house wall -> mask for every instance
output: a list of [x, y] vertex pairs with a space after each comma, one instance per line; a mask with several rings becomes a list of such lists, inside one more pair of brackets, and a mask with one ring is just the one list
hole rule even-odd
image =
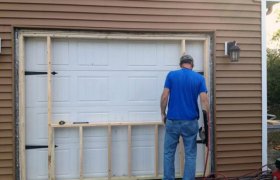
[[[237, 0], [233, 1], [215, 0], [105, 0], [46, 0], [42, 1], [32, 0], [0, 0], [0, 36], [2, 40], [2, 50], [0, 57], [0, 179], [15, 179], [15, 102], [14, 56], [13, 33], [14, 27], [26, 27], [72, 29], [135, 31], [166, 32], [200, 32], [205, 31], [214, 32], [214, 43], [215, 50], [213, 54], [214, 66], [214, 82], [215, 96], [214, 100], [215, 138], [215, 153], [216, 171], [228, 176], [235, 176], [244, 174], [261, 167], [262, 145], [262, 125], [261, 72], [261, 2], [250, 0]], [[236, 40], [241, 48], [241, 57], [239, 63], [229, 63], [228, 58], [224, 56], [224, 42]]]

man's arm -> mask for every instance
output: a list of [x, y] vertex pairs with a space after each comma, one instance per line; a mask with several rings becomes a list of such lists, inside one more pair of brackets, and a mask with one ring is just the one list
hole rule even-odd
[[166, 119], [166, 110], [169, 94], [169, 90], [168, 88], [164, 88], [163, 92], [161, 96], [161, 103], [160, 101], [161, 112], [162, 122], [165, 123]]
[[202, 109], [206, 111], [208, 114], [210, 112], [209, 103], [208, 97], [206, 93], [205, 92], [201, 92], [203, 93], [200, 93], [200, 98]]

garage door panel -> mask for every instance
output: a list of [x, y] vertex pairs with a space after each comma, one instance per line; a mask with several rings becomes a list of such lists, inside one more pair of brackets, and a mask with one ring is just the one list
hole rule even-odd
[[35, 77], [37, 82], [35, 86], [31, 86], [30, 88], [34, 88], [34, 90], [36, 90], [36, 86], [41, 87], [38, 91], [37, 89], [36, 97], [35, 95], [36, 100], [34, 100], [40, 103], [46, 103], [47, 101], [47, 77], [45, 76], [38, 76], [36, 77]]
[[[164, 78], [162, 75], [167, 73], [149, 72], [143, 75], [143, 72], [107, 72], [103, 71], [95, 72], [76, 72], [76, 76], [71, 75], [71, 78], [68, 77], [70, 72], [62, 71], [59, 76], [53, 78], [54, 83], [53, 87], [53, 109], [54, 111], [65, 108], [65, 110], [70, 109], [78, 112], [78, 120], [87, 118], [87, 121], [94, 121], [94, 119], [98, 119], [98, 121], [114, 121], [114, 116], [116, 121], [129, 121], [130, 117], [135, 117], [127, 114], [135, 112], [144, 113], [144, 116], [137, 118], [140, 120], [149, 120], [154, 119], [154, 121], [160, 119], [159, 115], [153, 115], [152, 118], [144, 118], [151, 112], [160, 114], [158, 103], [160, 99], [160, 95], [162, 91]], [[143, 108], [143, 106], [147, 106], [148, 108], [146, 112]], [[59, 84], [56, 87], [55, 84]], [[91, 116], [96, 118], [90, 118]], [[56, 94], [57, 92], [61, 94]]]
[[[126, 106], [110, 107], [111, 109], [107, 106], [103, 107], [88, 107], [85, 109], [74, 109], [77, 113], [77, 119], [73, 120], [75, 121], [98, 122], [147, 122], [151, 122], [160, 121], [160, 111], [159, 107], [154, 110], [150, 110], [154, 107], [140, 106], [142, 107], [136, 106], [138, 107]], [[59, 119], [55, 119], [52, 121], [57, 122], [58, 122]], [[72, 118], [68, 120], [71, 122], [74, 122], [70, 120], [74, 118]], [[107, 111], [103, 109], [108, 109]]]
[[47, 56], [46, 52], [47, 48], [46, 43], [46, 38], [26, 38], [25, 41], [25, 59], [29, 59], [25, 62], [25, 67], [26, 71], [30, 71], [34, 70], [41, 71], [47, 71]]
[[55, 66], [62, 66], [66, 67], [72, 64], [69, 54], [70, 49], [69, 48], [69, 40], [65, 39], [53, 39], [52, 48], [52, 65]]
[[78, 142], [77, 144], [73, 144], [61, 146], [59, 143], [58, 146], [55, 150], [55, 158], [56, 162], [55, 171], [57, 179], [62, 178], [68, 179], [73, 178], [78, 178], [79, 176], [79, 163], [75, 163], [78, 162], [79, 162], [79, 151], [78, 146], [79, 148]]
[[127, 161], [128, 149], [128, 128], [124, 126], [115, 126], [117, 127], [112, 127], [112, 167], [112, 175], [115, 176], [127, 176], [128, 174], [128, 165]]
[[126, 103], [128, 98], [128, 89], [127, 84], [128, 80], [127, 76], [125, 72], [112, 72], [110, 81], [110, 94], [111, 102], [112, 108], [116, 108], [114, 107], [118, 105], [122, 106], [127, 104]]
[[[78, 178], [79, 176], [79, 165], [74, 162], [78, 162], [79, 155], [78, 144], [76, 145], [65, 145], [63, 146], [59, 145], [56, 149], [55, 154], [56, 162], [56, 166], [55, 173], [56, 171], [56, 176], [58, 179], [63, 178], [71, 178], [75, 177]], [[30, 150], [26, 151], [27, 160], [27, 164], [29, 165], [27, 169], [27, 179], [33, 180], [45, 179], [43, 180], [47, 179], [48, 175], [47, 173], [48, 171], [47, 155], [48, 153], [47, 149], [35, 150], [37, 149], [33, 150]]]
[[106, 111], [102, 110], [108, 108], [108, 106], [104, 106], [102, 107], [98, 106], [98, 107], [93, 106], [90, 106], [86, 107], [59, 107], [53, 108], [53, 115], [52, 122], [57, 123], [62, 120], [69, 123], [74, 122], [84, 121], [91, 122], [102, 122], [102, 120], [104, 120], [103, 122], [109, 122], [107, 121], [111, 118], [106, 118], [110, 113], [110, 111]]
[[[56, 122], [60, 121], [61, 120], [74, 120], [76, 117], [76, 112], [71, 111], [71, 109], [67, 109], [62, 108], [58, 109], [53, 110], [52, 115], [52, 119]], [[45, 117], [46, 119], [45, 124], [47, 121], [47, 114], [46, 112], [46, 117]]]
[[205, 151], [205, 145], [203, 144], [198, 144], [197, 147], [197, 152], [196, 167], [196, 172], [200, 174], [203, 174], [204, 170]]
[[136, 148], [132, 148], [132, 157], [133, 161], [132, 170], [132, 175], [137, 176], [144, 175], [142, 174], [149, 175], [153, 175], [154, 171], [154, 156], [153, 151], [154, 153], [154, 148], [152, 147], [138, 147]]
[[51, 79], [53, 80], [52, 85], [53, 89], [52, 94], [52, 103], [59, 102], [71, 103], [72, 92], [71, 87], [71, 76], [56, 76]]
[[[96, 98], [92, 98], [87, 96], [101, 96], [104, 100], [109, 98], [104, 98], [104, 96], [111, 97], [114, 101], [118, 99], [124, 102], [124, 99], [127, 99], [127, 93], [130, 97], [132, 96], [136, 96], [141, 93], [141, 96], [137, 97], [138, 98], [149, 96], [153, 96], [159, 98], [160, 95], [156, 95], [155, 93], [161, 93], [163, 86], [165, 77], [167, 73], [145, 72], [109, 72], [111, 73], [100, 71], [98, 72], [82, 72], [84, 73], [77, 72], [77, 79], [78, 89], [76, 93], [80, 96], [86, 96], [80, 99], [86, 101], [90, 101], [99, 100]], [[149, 88], [148, 91], [139, 92], [143, 88]], [[67, 73], [61, 72], [65, 74]]]
[[78, 178], [79, 176], [79, 162], [79, 150], [79, 133], [77, 129], [55, 129], [55, 133], [54, 131], [55, 137], [54, 144], [56, 145], [55, 152], [55, 160], [56, 162], [55, 171], [57, 179], [62, 178], [68, 179], [73, 178]]
[[75, 129], [70, 128], [72, 129], [66, 129], [60, 128], [62, 129], [55, 129], [55, 144], [60, 147], [62, 146], [62, 147], [66, 145], [74, 144], [78, 144], [79, 142], [79, 134], [78, 130], [74, 128]]
[[[120, 72], [129, 71], [155, 71], [155, 70], [160, 72], [161, 71], [167, 71], [179, 69], [178, 64], [179, 66], [179, 61], [177, 58], [176, 61], [173, 63], [177, 65], [166, 65], [162, 64], [165, 62], [162, 60], [160, 60], [161, 65], [149, 66], [142, 66], [138, 65], [133, 66], [123, 65], [122, 67], [118, 67], [121, 65], [115, 66], [111, 65], [105, 66], [95, 66], [91, 65], [85, 66], [74, 66], [72, 63], [71, 68], [72, 69], [71, 71], [89, 71], [93, 72], [104, 71], [111, 71], [109, 72], [118, 71], [122, 71]], [[52, 65], [52, 70], [57, 72], [62, 71], [68, 71], [64, 66]], [[196, 68], [198, 67], [194, 67], [193, 71], [198, 71]], [[123, 61], [123, 59], [121, 59], [118, 61]]]
[[[47, 79], [46, 75], [35, 76], [30, 75], [25, 77], [26, 84], [25, 86], [26, 96], [28, 96], [28, 98], [26, 98], [26, 106], [27, 108], [36, 107], [47, 107]], [[40, 87], [39, 89], [35, 87]]]
[[27, 169], [26, 167], [27, 173], [27, 179], [30, 180], [42, 180], [47, 178], [48, 167], [47, 154], [48, 154], [47, 149], [43, 149], [39, 150], [27, 150], [26, 153], [26, 162], [28, 165]]
[[79, 112], [77, 115], [77, 117], [78, 121], [89, 122], [108, 122], [110, 119], [110, 112], [95, 112], [90, 111], [86, 112]]
[[203, 72], [204, 70], [204, 55], [205, 57], [204, 50], [204, 42], [202, 41], [187, 41], [186, 44], [186, 51], [189, 55], [190, 53], [194, 59], [194, 70], [199, 72]]
[[[159, 94], [157, 97], [157, 93], [161, 93], [162, 89], [162, 82], [159, 82], [162, 78], [159, 80], [158, 76], [131, 76], [129, 77], [120, 75], [116, 76], [114, 72], [110, 77], [99, 75], [100, 76], [91, 75], [93, 76], [80, 75], [76, 80], [72, 80], [76, 78], [64, 77], [57, 77], [53, 78], [54, 83], [53, 88], [53, 106], [58, 106], [63, 102], [67, 103], [67, 101], [69, 102], [69, 106], [74, 104], [69, 99], [73, 97], [72, 95], [76, 95], [77, 99], [70, 99], [76, 103], [89, 103], [96, 104], [96, 101], [99, 101], [98, 103], [107, 103], [105, 102], [99, 102], [102, 101], [109, 101], [109, 97], [112, 101], [116, 101], [121, 105], [127, 105], [128, 103], [131, 105], [127, 100], [132, 101], [159, 101]], [[139, 88], [146, 88], [146, 91], [140, 91]], [[114, 102], [107, 102], [110, 103], [116, 103]], [[124, 84], [121, 87], [120, 84]], [[77, 82], [75, 86], [75, 82]], [[75, 91], [76, 86], [77, 88]]]
[[128, 164], [126, 161], [128, 152], [127, 149], [127, 141], [113, 141], [112, 144], [112, 149], [114, 149], [112, 153], [112, 167], [114, 167], [112, 170], [112, 176], [128, 176]]
[[[76, 111], [74, 112], [66, 112], [62, 110], [57, 109], [53, 114], [53, 122], [57, 123], [61, 120], [63, 120], [67, 122], [84, 121], [91, 122], [118, 122], [137, 121], [146, 122], [150, 121], [154, 122], [156, 121], [160, 121], [160, 111], [159, 107], [155, 110], [150, 110], [154, 107], [144, 106], [139, 107], [124, 106], [120, 107], [120, 106], [113, 109], [109, 109], [108, 108], [108, 106], [102, 107], [98, 107], [76, 108], [68, 108], [68, 111]], [[47, 114], [43, 114], [45, 121], [42, 123], [47, 123]], [[108, 109], [109, 111], [104, 111], [104, 109]], [[41, 116], [40, 119], [42, 119]]]
[[[141, 40], [131, 40], [59, 39], [53, 38], [52, 43], [52, 71], [59, 73], [52, 76], [52, 122], [57, 123], [62, 120], [69, 122], [149, 122], [161, 121], [159, 103], [165, 80], [168, 71], [177, 69], [181, 52], [181, 41]], [[47, 109], [48, 105], [47, 75], [36, 75], [34, 76], [26, 76], [26, 143], [41, 145], [47, 145], [48, 129]], [[77, 128], [57, 128], [55, 132], [56, 178], [61, 179], [79, 178], [79, 132]], [[108, 172], [108, 149], [107, 138], [108, 132], [107, 128], [89, 127], [84, 129], [84, 177], [106, 177]], [[155, 146], [154, 127], [144, 126], [132, 127], [132, 175], [154, 175]], [[128, 134], [127, 127], [112, 127], [112, 176], [126, 176], [128, 169], [127, 157], [128, 151]], [[26, 70], [33, 71], [47, 71], [46, 48], [46, 38], [28, 38], [25, 42], [26, 48]], [[35, 177], [32, 179], [47, 179], [47, 149], [28, 151], [27, 161], [28, 177]], [[186, 50], [195, 57], [195, 71], [203, 71], [203, 42], [189, 41], [186, 45]], [[164, 127], [159, 127], [159, 173], [163, 173], [163, 151]], [[204, 146], [198, 146], [197, 172], [203, 172]], [[179, 153], [177, 149], [175, 167], [177, 174], [180, 170]], [[35, 167], [32, 161], [37, 158], [41, 160], [41, 164]]]
[[[92, 109], [93, 111], [95, 108], [100, 109], [100, 107], [112, 106], [112, 107], [113, 109], [118, 107], [113, 107], [114, 106], [118, 105], [119, 106], [149, 106], [155, 108], [160, 108], [155, 106], [158, 105], [158, 101], [157, 103], [154, 101], [128, 101], [120, 103], [115, 102], [111, 101], [80, 101], [73, 104], [68, 103], [60, 102], [55, 103], [55, 108], [58, 108], [63, 106], [69, 108], [74, 107], [81, 108], [81, 106], [84, 106], [85, 108], [89, 106], [93, 107], [94, 109]], [[107, 111], [107, 108], [103, 110], [106, 111]]]
[[[28, 129], [28, 131], [26, 131], [26, 144], [29, 145], [47, 145], [48, 141], [47, 140], [48, 138], [47, 111], [45, 108], [27, 108], [26, 110], [26, 114], [28, 118], [26, 118], [26, 129]], [[54, 122], [58, 122], [61, 120], [67, 120], [71, 122], [75, 121], [76, 118], [74, 113], [70, 111], [66, 111], [62, 109], [60, 112], [54, 111], [53, 114], [53, 118]], [[71, 138], [77, 137], [77, 134], [72, 130], [74, 129], [62, 129], [58, 131], [56, 131], [56, 138], [64, 137]]]
[[84, 150], [84, 156], [88, 157], [84, 160], [84, 177], [102, 177], [107, 176], [108, 162], [106, 159], [107, 159], [107, 148], [93, 149], [88, 148]]
[[109, 77], [107, 76], [79, 76], [77, 79], [78, 96], [78, 100], [81, 101], [109, 101], [109, 90], [110, 92], [109, 83]]
[[134, 175], [149, 174], [149, 175], [153, 174], [154, 170], [154, 141], [155, 136], [154, 135], [154, 127], [142, 126], [132, 127], [132, 175]]
[[145, 110], [141, 111], [137, 110], [139, 111], [129, 111], [128, 113], [128, 117], [129, 121], [136, 122], [150, 121], [151, 122], [160, 121], [160, 118], [158, 114], [159, 114], [159, 111], [151, 111], [147, 109], [145, 112]]
[[109, 62], [108, 45], [108, 40], [82, 40], [78, 42], [77, 47], [77, 51], [79, 58], [78, 65], [83, 66], [108, 66]]
[[[47, 87], [47, 76], [45, 75], [30, 75], [26, 76], [26, 94], [29, 98], [26, 98], [26, 107], [47, 107], [47, 100], [48, 96]], [[58, 76], [52, 77], [52, 101], [56, 107], [56, 103], [68, 102], [70, 104], [72, 100], [74, 90], [70, 87], [74, 84], [72, 81], [72, 76], [68, 75], [70, 76]], [[40, 87], [39, 89], [35, 87]]]
[[176, 41], [167, 41], [169, 42], [159, 43], [162, 45], [158, 48], [159, 50], [157, 54], [158, 56], [158, 66], [162, 67], [161, 68], [161, 69], [168, 70], [173, 70], [178, 68], [179, 60], [181, 53], [181, 46], [180, 42]]
[[[86, 138], [89, 142], [90, 138], [94, 138], [92, 139], [96, 138], [97, 141], [99, 137], [105, 138], [103, 139], [99, 139], [99, 140], [101, 143], [104, 139], [104, 143], [108, 140], [104, 137], [107, 137], [107, 128], [105, 127], [88, 127], [84, 128], [84, 136], [86, 141]], [[96, 143], [95, 145], [97, 145]]]
[[129, 76], [128, 79], [127, 87], [129, 90], [128, 94], [129, 94], [128, 102], [129, 101], [158, 101], [158, 97], [157, 93], [158, 85], [157, 87], [158, 82], [158, 78], [155, 76]]
[[107, 176], [108, 163], [107, 158], [108, 154], [107, 133], [107, 128], [94, 127], [92, 128], [86, 128], [84, 131], [84, 157], [88, 157], [84, 159], [84, 176], [87, 177], [96, 177]]
[[157, 47], [159, 43], [154, 41], [153, 42], [145, 41], [134, 41], [132, 42], [128, 42], [128, 66], [155, 66], [158, 64], [157, 61]]
[[34, 131], [32, 132], [36, 132], [33, 136], [34, 140], [38, 143], [47, 144], [48, 134], [48, 129], [46, 124], [47, 120], [47, 113], [41, 112], [36, 114], [36, 119], [34, 119], [32, 123], [34, 124]]
[[120, 40], [82, 40], [84, 39], [76, 40], [57, 40], [55, 39], [53, 43], [53, 68], [57, 70], [69, 70], [70, 65], [72, 70], [139, 70], [143, 70], [143, 68], [153, 70], [170, 70], [178, 67], [180, 51], [180, 41], [142, 41]]
[[26, 117], [27, 115], [26, 122], [26, 130], [27, 128], [26, 135], [26, 144], [29, 145], [45, 145], [48, 143], [47, 140], [48, 135], [47, 120], [47, 111], [45, 108], [41, 109], [27, 108], [26, 111]]

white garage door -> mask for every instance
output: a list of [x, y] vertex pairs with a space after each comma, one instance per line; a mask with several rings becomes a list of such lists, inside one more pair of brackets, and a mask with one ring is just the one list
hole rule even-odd
[[[53, 94], [53, 123], [62, 120], [69, 122], [85, 121], [90, 122], [150, 122], [160, 121], [160, 110], [159, 105], [161, 93], [163, 89], [164, 81], [168, 71], [178, 69], [178, 62], [181, 52], [181, 41], [143, 40], [97, 40], [75, 39], [52, 39], [52, 68], [57, 74], [53, 76], [52, 90]], [[28, 148], [26, 154], [27, 180], [47, 179], [48, 171], [47, 150], [46, 146], [48, 142], [47, 109], [47, 75], [26, 75], [26, 144]], [[78, 129], [56, 129], [55, 134], [56, 178], [61, 179], [79, 178], [79, 134]], [[107, 128], [88, 127], [84, 129], [84, 177], [107, 177], [107, 158], [108, 151], [107, 142]], [[138, 176], [154, 174], [154, 128], [145, 126], [132, 127], [132, 175]], [[127, 127], [112, 127], [112, 176], [127, 176], [128, 168], [127, 159]], [[25, 38], [25, 70], [29, 72], [47, 72], [46, 45], [46, 38]], [[195, 58], [195, 71], [203, 72], [204, 46], [203, 41], [186, 41], [186, 50]], [[197, 173], [203, 173], [204, 157], [204, 145], [198, 145]], [[162, 173], [162, 152], [164, 132], [161, 127], [159, 139], [159, 173]], [[176, 165], [176, 172], [179, 173], [179, 162], [177, 154]]]

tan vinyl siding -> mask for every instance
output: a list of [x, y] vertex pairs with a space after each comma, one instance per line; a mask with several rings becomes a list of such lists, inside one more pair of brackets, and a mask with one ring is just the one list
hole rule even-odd
[[246, 105], [242, 104], [234, 105], [230, 104], [232, 105], [216, 105], [216, 110], [219, 111], [226, 111], [230, 110], [235, 111], [253, 110], [261, 110], [262, 107], [261, 104], [244, 104]]
[[[12, 27], [35, 27], [41, 29], [48, 28], [97, 30], [163, 32], [214, 32], [215, 49], [214, 53], [215, 95], [214, 113], [215, 125], [215, 159], [217, 171], [229, 176], [235, 176], [245, 174], [261, 166], [261, 137], [262, 133], [261, 126], [262, 106], [261, 92], [262, 88], [261, 83], [261, 3], [251, 0], [238, 0], [234, 1], [214, 0], [110, 0], [103, 1], [99, 0], [47, 0], [43, 1], [31, 0], [0, 0], [0, 36], [2, 40], [2, 52], [0, 56], [0, 153], [0, 179], [15, 179], [15, 168], [14, 145], [15, 141], [14, 128], [15, 121], [14, 116], [14, 83], [13, 40]], [[239, 63], [229, 63], [228, 58], [224, 56], [224, 42], [236, 40], [241, 48], [241, 58]]]
[[11, 179], [15, 179], [15, 146], [14, 116], [14, 108], [13, 101], [14, 103], [13, 90], [13, 75], [14, 69], [13, 71], [12, 52], [12, 37], [11, 35], [12, 29], [10, 25], [4, 25], [0, 24], [0, 36], [2, 40], [1, 42], [2, 46], [0, 57], [0, 179], [5, 179], [9, 180]]
[[[242, 139], [234, 138], [225, 138], [220, 140], [218, 144], [224, 145], [227, 144], [248, 144], [257, 143], [261, 143], [261, 140], [257, 137], [254, 137], [250, 138], [246, 138]], [[235, 157], [234, 156], [235, 153], [232, 153], [232, 155], [230, 154], [227, 155], [230, 157]], [[224, 157], [222, 156], [224, 155], [221, 154], [217, 155], [217, 157]], [[242, 124], [242, 126], [247, 126], [245, 125], [249, 126], [251, 124]], [[236, 155], [236, 157], [239, 157], [243, 155], [237, 154]], [[246, 154], [245, 157], [247, 156]], [[254, 156], [256, 156], [255, 154]]]

